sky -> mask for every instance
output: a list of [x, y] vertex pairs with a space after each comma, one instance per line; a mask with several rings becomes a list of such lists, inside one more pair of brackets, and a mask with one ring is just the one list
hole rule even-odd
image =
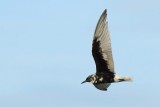
[[[159, 98], [160, 100], [160, 87], [159, 83], [160, 67], [160, 29], [159, 31], [160, 25], [160, 0], [134, 0], [130, 1], [126, 0], [65, 0], [1, 0], [0, 3], [0, 107], [90, 107], [160, 107]], [[107, 18], [111, 37], [113, 57], [114, 58], [115, 70], [119, 75], [129, 76], [133, 77], [133, 82], [113, 83], [108, 89], [108, 91], [101, 91], [96, 89], [93, 85], [88, 83], [81, 85], [80, 83], [89, 75], [95, 73], [95, 64], [91, 52], [92, 41], [95, 28], [99, 18], [104, 9], [107, 9], [108, 13], [108, 17]]]

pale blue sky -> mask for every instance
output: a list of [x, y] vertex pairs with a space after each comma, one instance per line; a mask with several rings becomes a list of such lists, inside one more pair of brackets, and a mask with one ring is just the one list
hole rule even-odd
[[[160, 0], [134, 0], [130, 1], [126, 0], [76, 0], [58, 0], [4, 0], [0, 2], [0, 107], [160, 107], [159, 98], [160, 100], [160, 86], [159, 84], [160, 68]], [[133, 82], [115, 83], [110, 86], [107, 92], [99, 91], [91, 84], [79, 84], [89, 75], [95, 73], [95, 65], [91, 53], [91, 45], [94, 31], [99, 18], [104, 9], [108, 9], [108, 18], [112, 44], [112, 48], [116, 72], [120, 75], [132, 76], [135, 80]]]

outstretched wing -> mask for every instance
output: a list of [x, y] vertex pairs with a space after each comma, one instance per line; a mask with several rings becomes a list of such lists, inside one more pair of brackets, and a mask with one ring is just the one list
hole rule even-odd
[[104, 11], [101, 16], [97, 24], [94, 35], [92, 47], [92, 54], [94, 58], [96, 65], [96, 73], [114, 73], [114, 64], [112, 56], [111, 44], [108, 28], [108, 23], [106, 23], [107, 11], [108, 10], [104, 10]]

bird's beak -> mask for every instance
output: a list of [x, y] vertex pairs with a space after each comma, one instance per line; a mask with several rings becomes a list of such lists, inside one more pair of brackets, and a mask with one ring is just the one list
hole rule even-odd
[[87, 82], [86, 80], [81, 83], [82, 84], [84, 83]]

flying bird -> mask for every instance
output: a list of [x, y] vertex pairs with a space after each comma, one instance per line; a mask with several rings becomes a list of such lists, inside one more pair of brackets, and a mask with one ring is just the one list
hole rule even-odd
[[100, 17], [100, 18], [97, 24], [94, 34], [92, 46], [92, 55], [94, 59], [96, 66], [96, 73], [88, 76], [85, 81], [84, 81], [81, 83], [90, 82], [98, 89], [101, 90], [106, 91], [107, 89], [111, 84], [111, 83], [127, 81], [131, 81], [133, 79], [130, 77], [122, 76], [118, 76], [114, 70], [114, 64], [112, 55], [111, 44], [110, 36], [108, 28], [108, 22], [106, 22], [107, 12], [106, 8]]

